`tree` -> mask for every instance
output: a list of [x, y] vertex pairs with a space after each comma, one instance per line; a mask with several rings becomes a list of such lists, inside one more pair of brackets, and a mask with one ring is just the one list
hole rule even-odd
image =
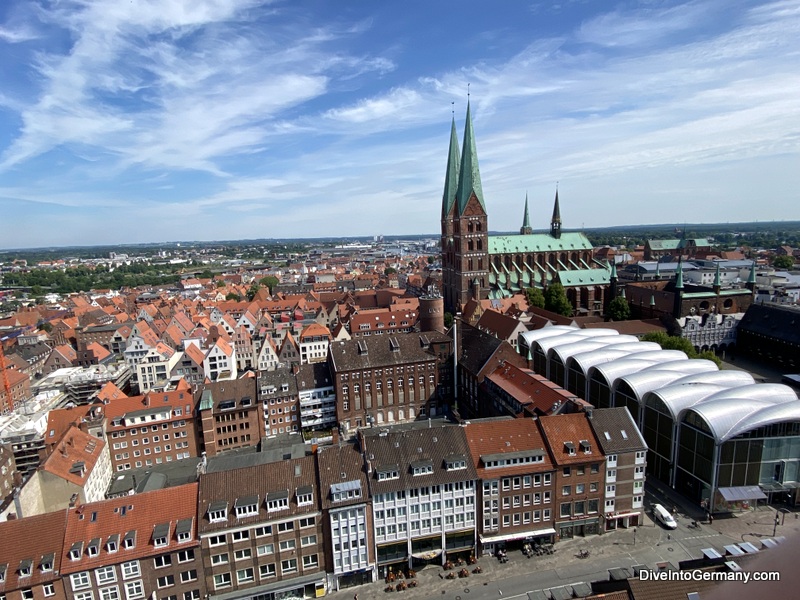
[[773, 266], [777, 269], [786, 270], [791, 269], [794, 265], [794, 261], [793, 257], [789, 256], [776, 256], [773, 261]]
[[234, 292], [230, 292], [225, 296], [226, 300], [230, 300], [238, 302], [241, 301], [241, 296], [238, 294]]
[[38, 326], [39, 329], [45, 332], [50, 333], [52, 330], [52, 326], [49, 322], [45, 321], [42, 321]]
[[398, 272], [397, 271], [395, 268], [392, 267], [388, 267], [384, 269], [384, 276], [387, 276]]
[[201, 279], [211, 279], [213, 278], [213, 274], [210, 270], [206, 269], [198, 274], [198, 278]]
[[545, 304], [545, 309], [564, 316], [572, 316], [573, 312], [573, 306], [567, 297], [563, 285], [559, 283], [551, 283], [544, 292]]
[[712, 361], [716, 364], [718, 368], [722, 368], [722, 361], [713, 351], [707, 350], [697, 354], [695, 357]]
[[252, 301], [258, 292], [261, 287], [261, 286], [255, 283], [254, 282], [248, 290], [246, 294], [248, 301]]
[[270, 295], [272, 295], [275, 287], [280, 283], [277, 277], [269, 275], [262, 278], [259, 282], [261, 285], [266, 287], [270, 290]]
[[219, 288], [225, 287], [225, 282], [221, 280], [217, 280], [216, 283], [216, 287]]
[[608, 317], [614, 321], [622, 321], [630, 319], [631, 315], [630, 307], [626, 299], [620, 296], [613, 299], [609, 304], [608, 311]]
[[427, 259], [427, 261], [429, 265], [434, 263], [435, 261], [435, 257], [433, 256], [428, 256]]
[[541, 290], [542, 289], [530, 287], [525, 289], [525, 293], [529, 307], [534, 308], [532, 307], [545, 308], [545, 298]]
[[452, 325], [454, 321], [453, 315], [449, 312], [445, 312], [444, 315], [444, 325], [446, 329], [449, 329]]

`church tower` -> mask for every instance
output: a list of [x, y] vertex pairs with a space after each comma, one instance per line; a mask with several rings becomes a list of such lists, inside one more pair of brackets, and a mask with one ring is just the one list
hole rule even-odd
[[532, 234], [532, 229], [530, 223], [528, 205], [528, 197], [526, 193], [525, 204], [523, 222], [520, 232], [521, 235], [528, 235]]
[[488, 238], [488, 217], [484, 201], [470, 107], [468, 102], [458, 181], [454, 215], [452, 223], [453, 233], [454, 275], [452, 284], [453, 294], [450, 309], [459, 310], [471, 297], [473, 286], [477, 286], [482, 298], [486, 297], [489, 271]]
[[442, 284], [445, 307], [451, 311], [455, 305], [455, 259], [453, 231], [454, 219], [457, 213], [457, 191], [459, 175], [460, 157], [455, 122], [453, 117], [451, 128], [450, 142], [442, 201], [441, 230]]
[[559, 239], [561, 231], [561, 221], [558, 192], [558, 189], [556, 189], [555, 199], [553, 213], [551, 221], [550, 233], [553, 238]]

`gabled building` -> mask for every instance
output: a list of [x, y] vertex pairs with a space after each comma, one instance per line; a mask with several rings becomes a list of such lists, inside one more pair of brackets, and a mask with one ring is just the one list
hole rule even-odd
[[504, 418], [476, 420], [467, 424], [465, 430], [471, 460], [475, 467], [480, 484], [478, 488], [478, 529], [480, 553], [492, 555], [500, 548], [520, 549], [525, 542], [552, 543], [557, 532], [554, 528], [557, 496], [555, 484], [556, 478], [555, 468], [545, 443], [534, 419], [516, 419]]
[[418, 569], [427, 564], [439, 565], [459, 557], [466, 558], [475, 552], [477, 513], [477, 474], [473, 463], [464, 429], [455, 425], [422, 423], [391, 428], [369, 428], [359, 430], [360, 443], [366, 458], [374, 521], [378, 576], [385, 577], [390, 570]]
[[602, 501], [607, 500], [605, 479], [606, 459], [587, 417], [587, 413], [581, 412], [539, 417], [538, 423], [556, 469], [553, 498], [556, 536], [560, 539], [596, 534], [601, 531], [601, 519], [604, 514]]
[[325, 570], [328, 574], [328, 589], [333, 590], [374, 581], [376, 577], [374, 535], [367, 474], [365, 464], [358, 445], [353, 442], [320, 447], [316, 455], [323, 516], [323, 534], [327, 541]]
[[402, 334], [356, 339], [336, 343], [330, 347], [329, 365], [335, 383], [337, 403], [337, 420], [345, 430], [366, 425], [413, 421], [419, 417], [434, 416], [440, 412], [437, 395], [439, 373], [436, 356], [426, 350], [419, 334]]
[[61, 574], [68, 600], [144, 600], [154, 598], [172, 598], [184, 600], [201, 600], [205, 591], [202, 579], [202, 564], [199, 559], [197, 533], [197, 483], [190, 484], [92, 503], [76, 505], [68, 510], [66, 529], [59, 532], [65, 538], [61, 558]]
[[592, 410], [586, 413], [593, 431], [606, 458], [604, 517], [605, 529], [610, 530], [637, 526], [643, 524], [643, 505], [647, 446], [628, 409], [623, 407]]
[[322, 519], [315, 459], [311, 455], [298, 458], [290, 458], [242, 468], [228, 468], [201, 476], [198, 509], [199, 531], [204, 576], [209, 600], [251, 597], [275, 600], [286, 597], [312, 598], [324, 595], [327, 587]]
[[29, 517], [0, 522], [0, 595], [8, 600], [67, 600], [61, 574], [62, 551], [64, 542], [65, 512], [58, 511]]
[[147, 393], [152, 390], [164, 390], [170, 385], [172, 373], [175, 367], [181, 360], [181, 354], [160, 341], [145, 354], [135, 366], [139, 394]]
[[175, 390], [167, 392], [152, 392], [142, 395], [118, 399], [105, 405], [104, 409], [107, 421], [107, 438], [111, 446], [111, 460], [114, 471], [120, 471], [166, 463], [199, 455], [195, 432], [194, 399], [188, 385], [181, 382]]
[[203, 365], [206, 378], [212, 381], [216, 381], [222, 379], [236, 379], [238, 374], [238, 369], [235, 351], [231, 344], [224, 339], [220, 337], [208, 349], [205, 354]]
[[207, 383], [199, 387], [195, 393], [202, 430], [202, 447], [207, 456], [211, 457], [224, 452], [236, 449], [257, 446], [264, 434], [264, 423], [257, 394], [257, 381], [254, 377], [235, 380]]
[[300, 364], [318, 363], [327, 361], [328, 349], [331, 339], [331, 334], [327, 327], [317, 323], [313, 323], [302, 331], [299, 337]]

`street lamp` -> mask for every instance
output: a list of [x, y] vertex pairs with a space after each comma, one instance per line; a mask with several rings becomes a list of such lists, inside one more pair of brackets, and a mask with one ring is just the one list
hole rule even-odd
[[776, 511], [774, 523], [773, 532], [772, 536], [775, 537], [776, 533], [777, 527], [780, 521], [780, 517], [778, 513]]

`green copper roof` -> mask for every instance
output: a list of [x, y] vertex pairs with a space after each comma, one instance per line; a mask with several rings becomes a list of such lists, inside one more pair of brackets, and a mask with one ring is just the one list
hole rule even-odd
[[526, 192], [524, 215], [522, 227], [526, 229], [530, 229], [530, 223], [528, 205], [528, 197]]
[[618, 277], [616, 265], [612, 258], [611, 270], [610, 277], [612, 279], [617, 279]]
[[610, 271], [606, 269], [584, 269], [580, 270], [558, 271], [558, 279], [564, 287], [568, 287], [590, 285], [605, 285], [610, 283]]
[[458, 195], [458, 214], [462, 215], [473, 192], [484, 211], [486, 210], [484, 202], [474, 134], [472, 123], [470, 106], [468, 102], [465, 130], [459, 174]]
[[562, 233], [560, 238], [555, 238], [549, 234], [510, 235], [500, 236], [488, 236], [488, 254], [525, 253], [556, 251], [591, 250], [592, 245], [583, 233], [577, 232], [570, 233]]
[[454, 118], [451, 127], [451, 131], [450, 142], [442, 204], [442, 217], [446, 217], [450, 212], [456, 199], [460, 159], [456, 129]]
[[206, 389], [202, 391], [200, 403], [198, 407], [200, 411], [213, 409], [214, 402], [211, 390]]
[[717, 288], [721, 286], [720, 269], [720, 265], [717, 261], [716, 266], [715, 276], [714, 279], [713, 286]]
[[666, 240], [648, 240], [647, 243], [651, 250], [673, 250], [678, 249], [681, 239], [668, 239]]
[[755, 284], [756, 282], [756, 278], [755, 261], [753, 261], [747, 283], [750, 284]]

